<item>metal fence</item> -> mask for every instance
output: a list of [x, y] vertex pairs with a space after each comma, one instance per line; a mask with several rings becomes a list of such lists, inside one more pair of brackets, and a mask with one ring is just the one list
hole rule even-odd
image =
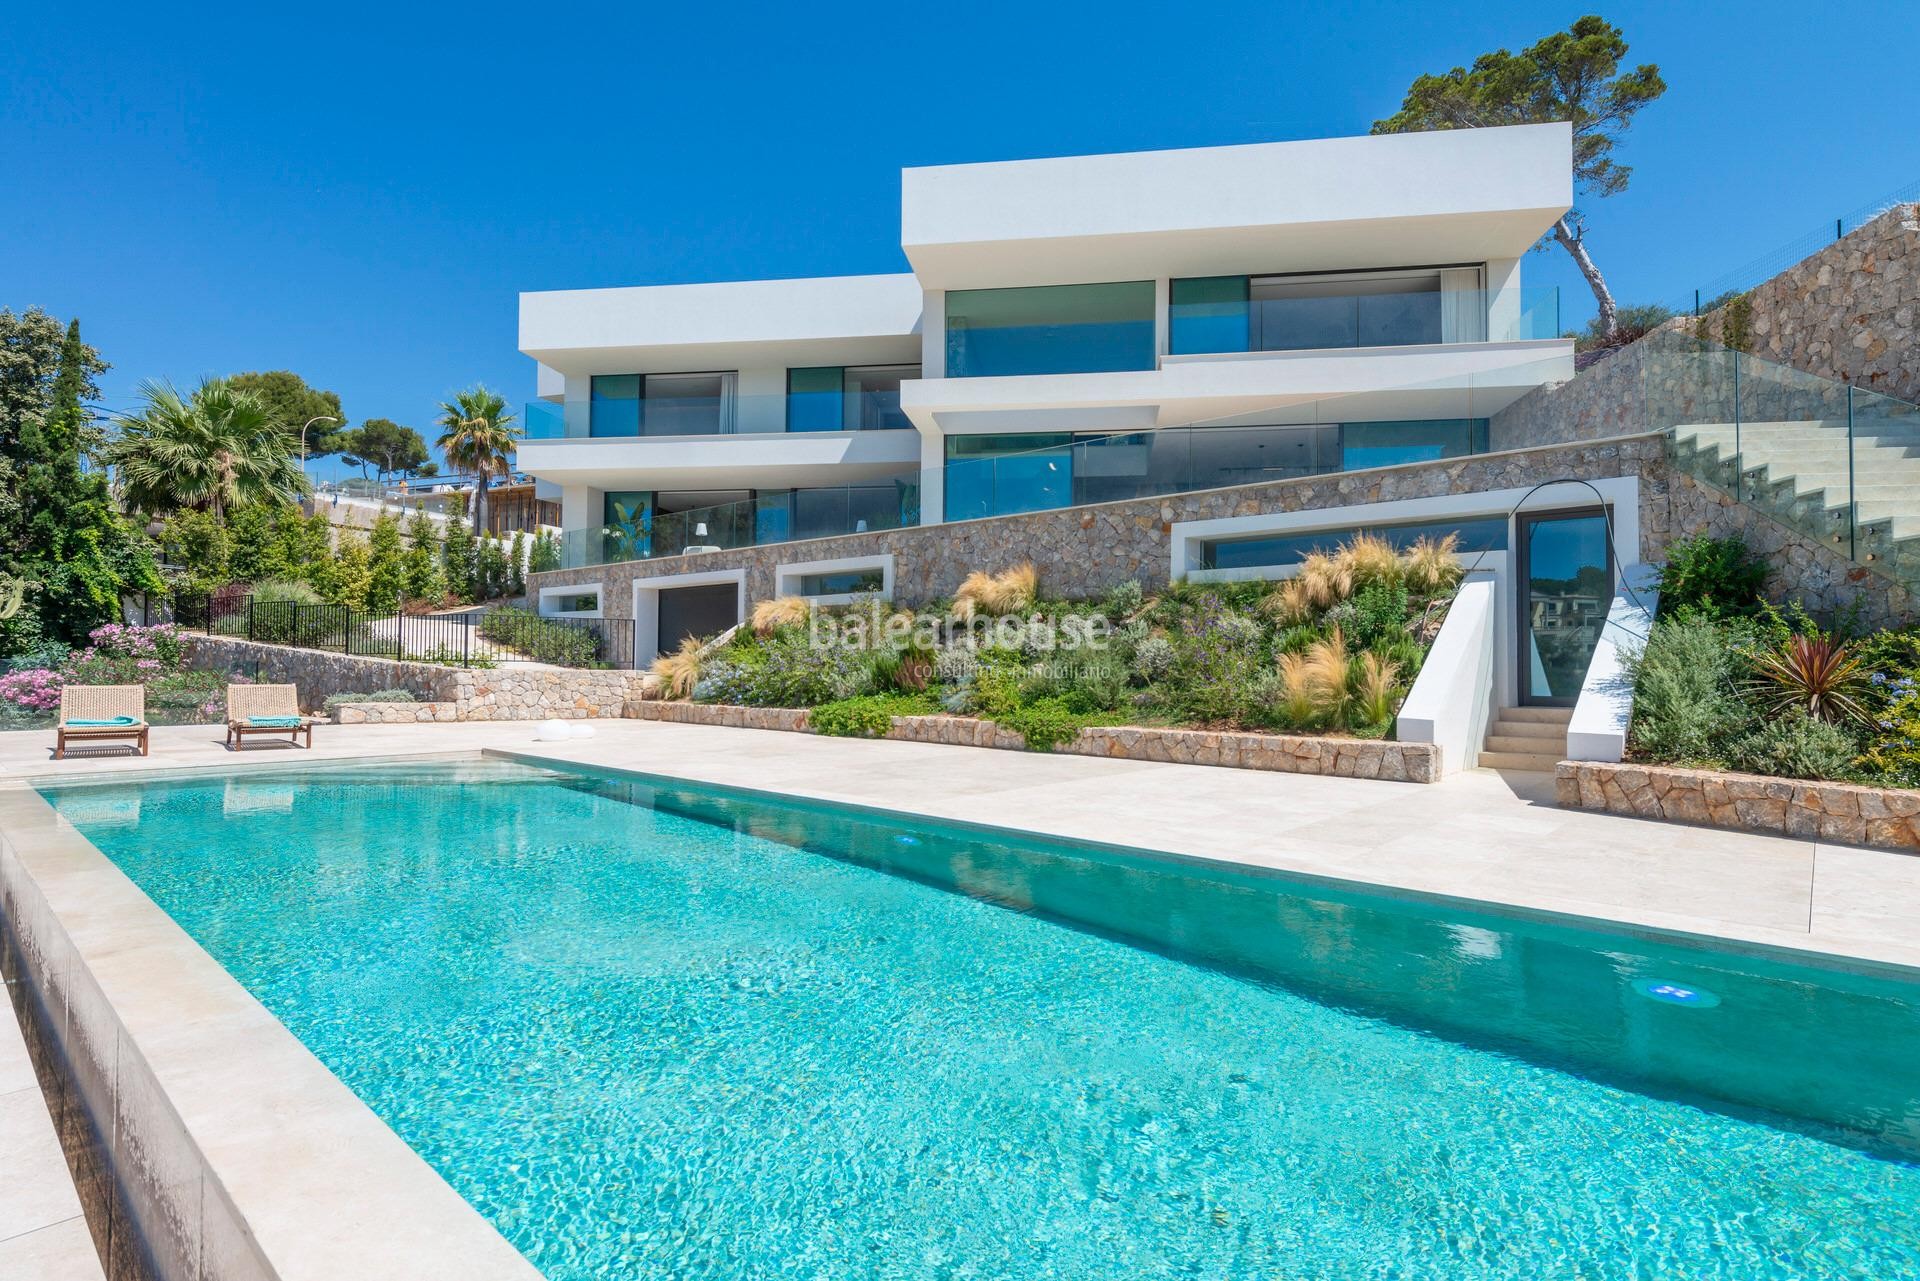
[[[550, 618], [512, 607], [448, 614], [412, 614], [358, 610], [347, 606], [258, 600], [253, 595], [216, 593], [212, 595], [176, 595], [169, 600], [171, 621], [185, 629], [255, 641], [345, 654], [469, 667], [525, 662], [580, 668], [632, 668], [634, 664], [634, 624], [632, 619]], [[152, 621], [162, 621], [150, 606], [142, 611]]]

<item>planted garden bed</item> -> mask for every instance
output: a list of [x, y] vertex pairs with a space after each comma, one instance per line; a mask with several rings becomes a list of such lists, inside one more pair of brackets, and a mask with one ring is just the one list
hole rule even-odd
[[[807, 710], [807, 728], [821, 734], [970, 741], [989, 723], [997, 745], [1284, 768], [1279, 759], [1326, 762], [1312, 771], [1402, 778], [1438, 773], [1436, 752], [1425, 745], [1390, 744], [1394, 718], [1444, 618], [1461, 572], [1452, 544], [1423, 540], [1401, 553], [1379, 538], [1362, 536], [1305, 558], [1295, 576], [1278, 583], [1175, 584], [1152, 600], [1132, 581], [1096, 601], [1047, 600], [1030, 566], [971, 576], [952, 600], [901, 612], [877, 601], [826, 611], [792, 597], [761, 603], [751, 624], [723, 645], [691, 643], [655, 664], [669, 697], [717, 708]], [[1378, 752], [1321, 745], [1366, 742], [1392, 747]], [[660, 709], [640, 713], [664, 719], [707, 720]]]

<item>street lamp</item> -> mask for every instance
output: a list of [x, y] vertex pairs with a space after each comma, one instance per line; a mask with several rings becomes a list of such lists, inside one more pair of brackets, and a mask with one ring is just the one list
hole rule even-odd
[[307, 442], [308, 433], [314, 424], [321, 422], [330, 422], [343, 424], [343, 420], [336, 417], [322, 415], [309, 419], [300, 431], [301, 461], [301, 468], [304, 480], [306, 476]]

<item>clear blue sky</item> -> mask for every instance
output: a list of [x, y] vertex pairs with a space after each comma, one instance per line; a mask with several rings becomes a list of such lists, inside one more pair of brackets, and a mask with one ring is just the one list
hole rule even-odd
[[[340, 394], [351, 419], [386, 416], [428, 433], [436, 403], [452, 389], [483, 380], [520, 402], [533, 394], [533, 364], [515, 351], [518, 290], [905, 270], [898, 244], [898, 168], [909, 165], [1357, 134], [1396, 107], [1411, 77], [1561, 29], [1591, 4], [1099, 4], [506, 6], [429, 4], [299, 6], [14, 5], [0, 28], [0, 305], [74, 315], [114, 367], [104, 382], [107, 404], [129, 407], [139, 381], [287, 367]], [[1599, 11], [1625, 28], [1635, 61], [1658, 62], [1671, 89], [1641, 116], [1621, 155], [1636, 167], [1631, 190], [1591, 207], [1591, 248], [1624, 301], [1669, 300], [1920, 176], [1920, 130], [1912, 129], [1920, 4], [1742, 5], [1610, 4]], [[1591, 300], [1561, 250], [1529, 259], [1529, 282], [1561, 284], [1572, 323], [1592, 313]]]

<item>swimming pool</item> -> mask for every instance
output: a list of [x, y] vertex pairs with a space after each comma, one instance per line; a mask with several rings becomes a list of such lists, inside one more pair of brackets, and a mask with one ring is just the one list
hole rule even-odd
[[1920, 985], [1328, 888], [1279, 876], [709, 789], [481, 761], [46, 788], [46, 796], [550, 1277], [1113, 1278], [1890, 1278], [1920, 1274]]

